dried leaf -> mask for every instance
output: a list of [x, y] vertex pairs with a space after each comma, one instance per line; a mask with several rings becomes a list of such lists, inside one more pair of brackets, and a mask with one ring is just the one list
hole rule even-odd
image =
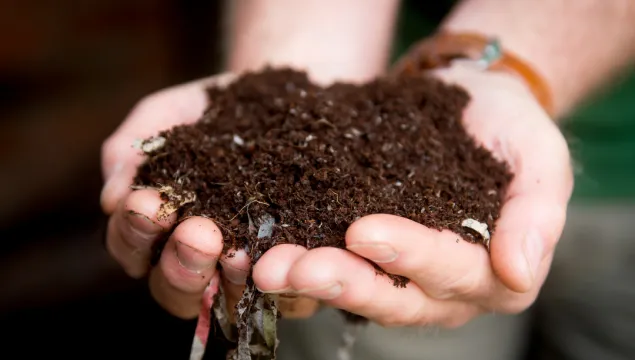
[[256, 290], [255, 285], [252, 281], [245, 288], [242, 296], [237, 305], [237, 316], [238, 344], [235, 355], [232, 359], [239, 360], [251, 360], [250, 344], [253, 331], [253, 325], [250, 314], [254, 303], [254, 298]]
[[[248, 277], [248, 283], [236, 307], [237, 313], [236, 319], [238, 334], [238, 345], [236, 350], [227, 355], [230, 360], [251, 360], [253, 354], [263, 360], [275, 360], [278, 341], [277, 336], [277, 323], [278, 309], [275, 297], [264, 294], [258, 292], [252, 279]], [[258, 234], [257, 239], [268, 238], [272, 236], [275, 223], [275, 218], [271, 215], [266, 213], [257, 219], [257, 223], [253, 223], [249, 215], [250, 227], [258, 227]], [[251, 258], [257, 257], [254, 253]], [[257, 333], [253, 334], [255, 329]]]
[[196, 194], [191, 191], [184, 191], [186, 190], [176, 191], [172, 186], [161, 186], [158, 190], [160, 194], [166, 196], [169, 200], [161, 205], [157, 214], [157, 219], [163, 219], [175, 212], [181, 207], [186, 204], [196, 201]]
[[260, 225], [258, 231], [258, 238], [267, 238], [271, 237], [273, 233], [273, 229], [275, 222], [275, 218], [271, 215], [267, 213], [264, 214], [264, 215], [260, 217], [259, 221]]
[[264, 294], [263, 299], [263, 337], [269, 350], [273, 353], [272, 359], [275, 359], [276, 352], [278, 343], [277, 332], [278, 306], [277, 305], [277, 296], [268, 294]]
[[248, 230], [250, 234], [256, 233], [256, 227], [249, 213], [250, 212], [247, 212], [248, 222]]
[[263, 313], [264, 305], [264, 296], [260, 296], [256, 301], [254, 310], [252, 314], [252, 320], [255, 327], [259, 334], [264, 338], [264, 332], [265, 334], [264, 325], [264, 320], [263, 322], [264, 317]]
[[217, 320], [226, 339], [231, 341], [235, 341], [234, 337], [231, 330], [231, 325], [229, 315], [227, 311], [227, 303], [225, 295], [222, 286], [218, 286], [218, 291], [215, 297], [215, 301], [213, 303], [212, 309]]

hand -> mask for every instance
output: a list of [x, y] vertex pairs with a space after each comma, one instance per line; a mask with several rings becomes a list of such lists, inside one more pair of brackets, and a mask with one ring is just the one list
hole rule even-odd
[[[364, 316], [384, 326], [435, 325], [446, 327], [461, 326], [477, 315], [488, 312], [515, 313], [523, 311], [533, 303], [548, 273], [556, 244], [562, 232], [573, 184], [567, 144], [557, 127], [541, 108], [524, 85], [511, 75], [458, 68], [437, 72], [442, 79], [462, 85], [473, 97], [464, 115], [464, 122], [469, 132], [484, 146], [509, 163], [515, 176], [507, 195], [491, 244], [491, 255], [483, 247], [463, 241], [455, 243], [457, 236], [448, 231], [439, 232], [425, 227], [407, 219], [388, 215], [371, 215], [354, 222], [345, 235], [348, 251], [334, 248], [305, 249], [294, 245], [279, 245], [264, 254], [254, 268], [254, 279], [260, 290], [275, 293], [294, 293], [320, 300], [329, 305]], [[373, 266], [362, 258], [373, 261], [389, 273], [405, 276], [412, 280], [406, 288], [395, 288], [386, 276], [377, 276]]]
[[[151, 190], [130, 191], [130, 186], [138, 166], [144, 159], [132, 145], [135, 139], [144, 139], [155, 135], [161, 130], [168, 129], [177, 124], [194, 122], [200, 117], [208, 102], [204, 88], [213, 84], [221, 86], [233, 80], [233, 75], [222, 75], [168, 89], [149, 96], [139, 103], [112, 136], [105, 141], [102, 151], [102, 164], [106, 182], [102, 192], [101, 203], [104, 211], [110, 215], [106, 243], [108, 250], [130, 276], [140, 278], [150, 274], [150, 290], [157, 302], [173, 315], [183, 318], [194, 318], [198, 315], [204, 290], [209, 285], [213, 293], [221, 281], [229, 300], [238, 299], [241, 295], [250, 262], [244, 252], [238, 252], [233, 258], [221, 257], [223, 245], [221, 232], [212, 221], [201, 217], [189, 218], [176, 226], [165, 247], [158, 265], [150, 270], [149, 264], [152, 245], [165, 233], [172, 230], [175, 225], [175, 214], [164, 220], [157, 219], [156, 214], [162, 202], [157, 191]], [[218, 261], [222, 264], [223, 274], [222, 281], [216, 270]]]

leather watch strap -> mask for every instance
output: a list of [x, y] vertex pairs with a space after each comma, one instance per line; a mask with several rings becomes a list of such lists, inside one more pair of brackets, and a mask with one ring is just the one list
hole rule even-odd
[[501, 49], [496, 39], [491, 39], [476, 33], [458, 33], [440, 32], [415, 44], [393, 67], [392, 73], [396, 75], [413, 75], [437, 68], [449, 67], [454, 61], [463, 59], [474, 61], [476, 66], [480, 66], [483, 70], [500, 71], [511, 73], [522, 78], [541, 105], [549, 115], [553, 116], [553, 102], [551, 92], [545, 80], [530, 66], [518, 57]]

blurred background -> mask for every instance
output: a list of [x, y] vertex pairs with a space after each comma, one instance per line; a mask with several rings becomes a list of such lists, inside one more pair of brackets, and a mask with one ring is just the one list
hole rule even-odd
[[98, 204], [102, 180], [100, 172], [100, 147], [102, 142], [120, 123], [134, 104], [145, 95], [165, 87], [214, 73], [219, 66], [222, 1], [158, 0], [67, 0], [45, 1], [0, 0], [0, 7], [0, 264], [0, 323], [3, 329], [2, 352], [20, 351], [29, 358], [44, 356], [82, 357], [84, 350], [97, 349], [102, 356], [123, 348], [147, 356], [173, 351], [188, 354], [195, 324], [167, 318], [148, 297], [145, 282], [130, 281], [101, 246], [105, 221]]
[[[98, 205], [101, 187], [100, 146], [141, 97], [157, 90], [217, 72], [221, 68], [224, 1], [164, 0], [0, 0], [0, 244], [0, 301], [1, 359], [7, 354], [21, 353], [21, 358], [59, 357], [70, 358], [188, 358], [195, 322], [170, 318], [151, 300], [144, 281], [131, 281], [108, 255], [102, 245], [106, 220]], [[563, 126], [577, 164], [576, 190], [561, 253], [564, 265], [555, 264], [543, 304], [535, 318], [533, 350], [543, 347], [560, 349], [563, 343], [579, 349], [577, 341], [559, 341], [555, 330], [575, 336], [583, 320], [599, 333], [580, 337], [585, 344], [594, 336], [610, 349], [619, 350], [607, 333], [631, 336], [633, 287], [624, 285], [635, 278], [634, 262], [635, 246], [628, 228], [635, 213], [635, 102], [635, 70], [601, 99], [582, 108]], [[449, 8], [452, 2], [435, 2], [427, 20], [418, 9], [424, 2], [405, 1], [393, 54], [397, 58], [413, 42], [432, 31]], [[606, 314], [612, 314], [609, 332], [591, 319], [607, 320]]]

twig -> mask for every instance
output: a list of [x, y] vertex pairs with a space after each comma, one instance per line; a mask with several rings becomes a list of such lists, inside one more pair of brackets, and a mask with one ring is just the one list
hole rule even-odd
[[252, 203], [258, 203], [264, 205], [268, 207], [270, 205], [266, 203], [255, 199], [250, 200], [252, 201], [248, 201], [248, 203], [241, 208], [236, 215], [235, 215], [228, 221], [232, 221], [242, 213], [242, 211], [249, 207]]
[[341, 202], [340, 204], [339, 198], [339, 194], [333, 190], [331, 189], [327, 190], [336, 196], [336, 201], [340, 206], [344, 206]]

